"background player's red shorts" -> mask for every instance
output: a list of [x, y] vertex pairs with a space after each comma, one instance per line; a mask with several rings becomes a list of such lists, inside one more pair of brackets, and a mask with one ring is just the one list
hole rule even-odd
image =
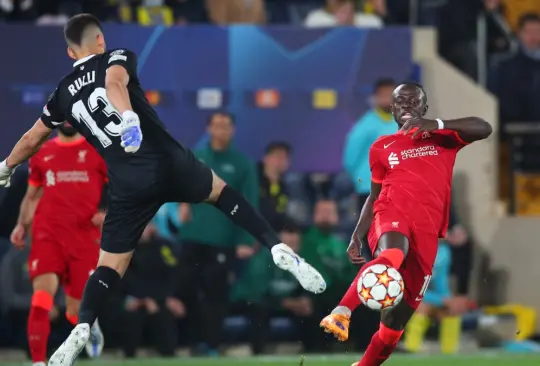
[[59, 227], [55, 227], [53, 233], [51, 230], [35, 228], [33, 231], [32, 242], [28, 265], [30, 278], [32, 280], [37, 276], [50, 273], [54, 273], [58, 275], [66, 295], [81, 300], [86, 282], [91, 273], [95, 270], [98, 260], [100, 247], [99, 242], [99, 233], [94, 230], [74, 232], [73, 230], [64, 230]]
[[373, 222], [368, 234], [368, 239], [370, 247], [372, 253], [375, 254], [380, 237], [385, 233], [390, 232], [400, 232], [409, 239], [409, 250], [399, 271], [403, 278], [405, 285], [404, 299], [412, 308], [416, 309], [420, 304], [431, 280], [432, 270], [436, 257], [438, 246], [438, 235], [435, 233], [426, 232], [419, 230], [412, 230], [403, 214], [389, 204], [382, 207], [379, 206], [374, 216]]

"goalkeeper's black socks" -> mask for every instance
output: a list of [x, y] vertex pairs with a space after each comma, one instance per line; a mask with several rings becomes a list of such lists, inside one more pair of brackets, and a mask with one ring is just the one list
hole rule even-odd
[[92, 326], [97, 318], [100, 310], [103, 305], [107, 303], [108, 298], [113, 294], [119, 283], [121, 278], [118, 272], [111, 268], [103, 266], [99, 266], [89, 278], [86, 284], [83, 295], [80, 307], [78, 319], [78, 324], [88, 324]]
[[270, 249], [275, 245], [282, 243], [279, 237], [260, 213], [251, 206], [244, 197], [230, 187], [225, 186], [216, 202], [214, 203], [215, 207], [224, 213], [229, 219], [252, 235], [258, 242]]

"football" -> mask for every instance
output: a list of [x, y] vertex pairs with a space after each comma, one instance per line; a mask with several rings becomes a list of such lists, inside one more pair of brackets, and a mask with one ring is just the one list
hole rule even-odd
[[371, 309], [376, 310], [381, 310], [390, 309], [397, 305], [402, 300], [404, 291], [404, 282], [399, 272], [395, 269], [382, 264], [376, 264], [367, 268], [362, 274], [357, 284], [357, 291], [362, 303]]

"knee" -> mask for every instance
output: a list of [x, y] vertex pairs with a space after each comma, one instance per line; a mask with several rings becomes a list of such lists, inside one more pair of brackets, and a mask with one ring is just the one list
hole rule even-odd
[[47, 311], [49, 311], [53, 308], [54, 304], [54, 296], [50, 292], [43, 290], [35, 290], [32, 296], [31, 302], [31, 306], [34, 307], [41, 308]]
[[403, 329], [399, 330], [392, 329], [387, 326], [381, 322], [380, 325], [378, 334], [380, 339], [384, 344], [389, 345], [397, 344], [403, 333]]
[[125, 253], [112, 253], [101, 250], [98, 262], [97, 267], [107, 267], [115, 271], [122, 277], [126, 271], [132, 257], [133, 252], [132, 251]]

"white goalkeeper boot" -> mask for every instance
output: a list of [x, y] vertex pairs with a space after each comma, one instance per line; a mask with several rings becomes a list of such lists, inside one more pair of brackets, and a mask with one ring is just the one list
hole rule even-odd
[[293, 251], [290, 247], [283, 243], [273, 246], [271, 250], [274, 262], [280, 269], [288, 271], [294, 275], [304, 289], [313, 293], [318, 294], [324, 292], [326, 288], [326, 283], [321, 274]]
[[87, 343], [90, 337], [90, 328], [89, 324], [77, 324], [63, 344], [58, 348], [49, 361], [48, 366], [72, 366], [77, 357]]

